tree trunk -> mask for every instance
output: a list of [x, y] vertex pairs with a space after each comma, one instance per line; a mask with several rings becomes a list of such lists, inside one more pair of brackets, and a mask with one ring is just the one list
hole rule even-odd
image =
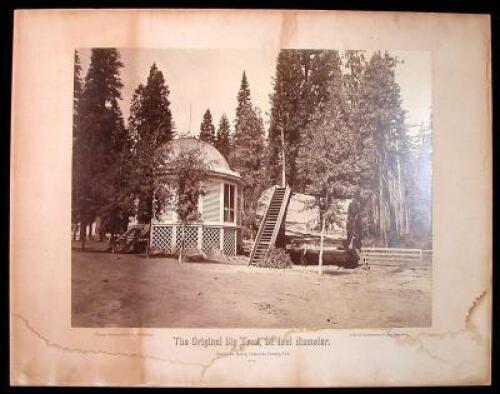
[[146, 254], [149, 259], [150, 253], [151, 244], [152, 234], [152, 219], [151, 217], [149, 224], [149, 234], [150, 234], [147, 245], [146, 246]]
[[403, 186], [402, 173], [399, 152], [397, 158], [397, 181], [398, 189], [399, 205], [400, 209], [399, 213], [400, 227], [400, 236], [403, 236], [407, 234], [407, 227], [408, 229], [406, 218], [406, 200], [403, 191]]
[[411, 231], [410, 218], [410, 210], [409, 203], [406, 199], [406, 196], [405, 199], [404, 209], [405, 225], [405, 235], [408, 237]]
[[83, 251], [85, 249], [86, 233], [86, 223], [82, 222], [80, 224], [80, 233], [81, 247]]
[[319, 264], [319, 275], [322, 275], [323, 257], [324, 238], [325, 232], [325, 218], [323, 215], [322, 224], [321, 234], [320, 243]]
[[382, 214], [382, 191], [381, 170], [379, 167], [379, 177], [378, 175], [379, 181], [378, 189], [377, 204], [377, 217], [378, 221], [377, 224], [378, 234], [378, 238], [381, 239], [383, 238], [382, 221], [383, 223]]
[[115, 253], [115, 234], [113, 229], [110, 236], [110, 238], [109, 247], [112, 253]]
[[370, 231], [370, 236], [373, 237], [379, 237], [380, 235], [379, 222], [379, 215], [380, 213], [378, 207], [378, 195], [372, 194], [374, 195], [370, 195], [370, 200], [369, 200], [371, 216]]
[[100, 242], [104, 242], [105, 238], [104, 225], [104, 221], [103, 217], [99, 216], [98, 215], [98, 220], [96, 220], [96, 233], [98, 236]]
[[179, 254], [178, 263], [182, 263], [182, 256], [184, 248], [184, 224], [181, 224], [181, 246]]
[[384, 198], [385, 200], [384, 184], [381, 165], [379, 168], [379, 195], [378, 199], [379, 223], [379, 232], [382, 243], [382, 246], [387, 247], [387, 217], [384, 205], [385, 203]]

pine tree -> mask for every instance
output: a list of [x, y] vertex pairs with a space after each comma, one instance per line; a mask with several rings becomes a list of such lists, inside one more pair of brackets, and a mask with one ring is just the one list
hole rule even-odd
[[[322, 108], [315, 111], [303, 138], [303, 142], [305, 149], [301, 149], [299, 158], [307, 182], [306, 191], [315, 197], [315, 204], [319, 209], [319, 219], [322, 241], [327, 227], [333, 225], [342, 225], [339, 200], [347, 198], [358, 199], [360, 179], [363, 167], [363, 159], [360, 155], [358, 137], [349, 126], [349, 111], [347, 95], [339, 62], [333, 69], [333, 73], [329, 89], [329, 99]], [[353, 236], [359, 237], [360, 227], [354, 211], [357, 207], [356, 202], [350, 207], [348, 237], [345, 243], [349, 245]], [[320, 275], [322, 266], [323, 246], [323, 240], [320, 244]], [[360, 248], [359, 239], [356, 243], [356, 247]]]
[[203, 119], [203, 120], [200, 126], [200, 130], [199, 139], [203, 141], [207, 142], [212, 145], [214, 145], [215, 141], [215, 127], [213, 124], [212, 116], [209, 109], [208, 108], [204, 114]]
[[363, 232], [359, 236], [371, 236], [378, 233], [378, 222], [373, 213], [373, 207], [375, 203], [374, 195], [374, 190], [372, 183], [374, 175], [373, 168], [373, 161], [370, 159], [372, 152], [364, 149], [366, 142], [370, 140], [370, 136], [364, 124], [366, 123], [366, 113], [362, 114], [361, 108], [364, 92], [364, 81], [367, 64], [365, 51], [355, 50], [349, 50], [344, 52], [344, 59], [345, 73], [343, 77], [346, 97], [346, 103], [349, 115], [349, 127], [355, 137], [356, 145], [356, 153], [360, 159], [359, 165], [361, 167], [359, 183], [359, 206]]
[[[85, 78], [85, 84], [81, 96], [78, 101], [77, 131], [74, 143], [73, 172], [79, 184], [77, 196], [74, 200], [76, 211], [81, 224], [81, 232], [82, 248], [85, 243], [85, 227], [106, 209], [109, 201], [107, 191], [109, 174], [116, 162], [114, 141], [119, 125], [122, 121], [118, 103], [121, 98], [120, 90], [123, 86], [120, 79], [119, 71], [122, 66], [119, 53], [116, 49], [98, 49], [92, 49], [90, 65]], [[75, 62], [75, 72], [79, 64]]]
[[133, 141], [134, 167], [133, 188], [137, 203], [136, 210], [137, 218], [140, 223], [150, 223], [153, 217], [157, 217], [163, 207], [159, 204], [155, 204], [155, 195], [160, 193], [161, 183], [158, 183], [157, 167], [166, 160], [169, 154], [167, 144], [174, 137], [174, 126], [168, 96], [170, 92], [162, 72], [153, 63], [145, 86], [140, 84], [135, 91], [131, 104], [129, 120], [129, 131]]
[[282, 160], [281, 155], [282, 135], [285, 141], [285, 155], [287, 183], [296, 191], [303, 191], [305, 187], [305, 181], [301, 178], [300, 171], [297, 167], [297, 160], [303, 132], [307, 127], [312, 118], [312, 114], [323, 106], [328, 98], [329, 85], [333, 65], [339, 61], [338, 51], [310, 50], [290, 50], [286, 49], [279, 52], [274, 80], [274, 90], [271, 96], [271, 122], [268, 139], [268, 165], [271, 176], [275, 183], [279, 183], [279, 177]]
[[73, 108], [74, 120], [73, 125], [73, 129], [75, 130], [77, 123], [74, 121], [79, 112], [78, 106], [81, 99], [82, 94], [83, 90], [83, 84], [81, 74], [82, 69], [81, 64], [80, 57], [78, 51], [75, 51], [74, 58], [74, 83]]
[[[353, 198], [359, 193], [360, 174], [364, 168], [360, 154], [358, 136], [350, 130], [349, 119], [349, 111], [346, 94], [343, 84], [343, 78], [339, 64], [333, 71], [333, 75], [329, 88], [329, 98], [322, 109], [315, 112], [309, 126], [305, 131], [303, 145], [306, 149], [301, 149], [300, 161], [305, 170], [305, 175], [308, 181], [306, 191], [316, 196], [321, 215], [328, 212], [336, 199]], [[333, 216], [329, 220], [336, 220]]]
[[408, 233], [407, 197], [408, 193], [408, 141], [398, 84], [395, 80], [396, 59], [388, 54], [375, 53], [367, 63], [364, 51], [347, 51], [344, 55], [344, 74], [339, 59], [331, 62], [328, 101], [319, 103], [305, 131], [306, 137], [302, 138], [301, 149], [297, 158], [297, 173], [305, 182], [306, 190], [321, 197], [325, 205], [320, 209], [327, 210], [331, 199], [355, 197], [361, 213], [364, 235], [376, 237], [382, 246], [394, 244]]
[[169, 97], [170, 91], [165, 81], [164, 75], [153, 62], [143, 93], [144, 97], [143, 108], [146, 121], [146, 125], [140, 128], [142, 138], [151, 138], [155, 145], [162, 145], [171, 140], [174, 135], [174, 126], [171, 113]]
[[349, 107], [352, 119], [354, 112], [358, 110], [361, 94], [360, 86], [366, 67], [365, 51], [357, 50], [348, 50], [344, 52], [344, 65], [347, 73], [343, 76], [344, 82], [344, 86], [346, 94], [346, 103]]
[[396, 242], [406, 230], [404, 194], [402, 190], [406, 181], [401, 178], [402, 174], [398, 169], [398, 165], [403, 157], [406, 150], [407, 140], [405, 121], [405, 114], [401, 106], [401, 98], [399, 86], [395, 80], [395, 70], [398, 60], [387, 53], [376, 52], [370, 59], [363, 74], [360, 85], [361, 94], [359, 104], [359, 128], [363, 141], [363, 155], [369, 163], [362, 182], [364, 189], [370, 191], [370, 206], [365, 211], [371, 212], [372, 221], [376, 230], [376, 235], [381, 245], [387, 246]]
[[431, 188], [432, 174], [431, 157], [432, 153], [431, 140], [431, 126], [430, 121], [427, 123], [422, 123], [416, 135], [411, 138], [409, 142], [409, 157], [408, 164], [405, 169], [406, 177], [409, 181], [407, 185], [408, 193], [408, 220], [411, 226], [411, 234], [414, 239], [420, 242], [422, 248], [432, 248], [432, 197]]
[[265, 146], [263, 121], [258, 110], [253, 108], [250, 103], [244, 107], [243, 106], [238, 119], [234, 137], [234, 143], [230, 158], [232, 168], [240, 174], [242, 187], [243, 199], [242, 224], [246, 226], [254, 233], [257, 229], [256, 215], [257, 205], [260, 195], [267, 185], [266, 174], [264, 164], [264, 156]]
[[243, 71], [242, 80], [241, 78], [240, 88], [237, 97], [236, 120], [236, 126], [238, 126], [238, 121], [242, 116], [244, 111], [251, 103], [251, 97], [249, 87], [249, 85], [245, 71]]
[[231, 150], [230, 135], [230, 125], [227, 117], [224, 113], [221, 117], [218, 128], [215, 141], [215, 147], [222, 153], [224, 157], [228, 160], [230, 155]]
[[117, 114], [116, 123], [114, 127], [112, 153], [114, 160], [110, 166], [106, 175], [103, 187], [103, 194], [107, 202], [105, 206], [101, 209], [101, 227], [107, 232], [111, 233], [110, 246], [114, 245], [114, 235], [122, 233], [126, 230], [129, 221], [129, 217], [133, 214], [134, 206], [133, 181], [133, 161], [132, 142], [129, 133], [125, 127], [120, 107], [115, 104], [112, 109]]
[[72, 174], [72, 222], [75, 226], [75, 232], [72, 239], [76, 239], [76, 224], [80, 223], [79, 214], [80, 203], [79, 198], [83, 192], [80, 189], [81, 184], [80, 179], [81, 175], [81, 170], [80, 166], [82, 162], [80, 156], [82, 153], [81, 139], [79, 135], [80, 119], [80, 103], [82, 95], [83, 84], [81, 76], [81, 72], [82, 68], [80, 62], [78, 51], [75, 51], [74, 64], [74, 81], [73, 104], [73, 139]]
[[242, 224], [246, 226], [253, 232], [257, 229], [256, 224], [256, 210], [259, 197], [261, 193], [267, 185], [264, 158], [265, 145], [264, 134], [264, 126], [262, 118], [258, 109], [254, 108], [251, 101], [251, 95], [248, 80], [244, 71], [237, 97], [237, 103], [235, 123], [235, 129], [229, 159], [232, 168], [240, 174], [242, 183], [241, 184], [243, 199]]

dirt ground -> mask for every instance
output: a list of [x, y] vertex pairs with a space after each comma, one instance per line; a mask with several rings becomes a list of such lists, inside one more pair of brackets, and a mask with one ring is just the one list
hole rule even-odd
[[178, 263], [176, 259], [160, 258], [148, 258], [144, 255], [132, 255], [104, 253], [105, 244], [89, 241], [87, 251], [80, 251], [78, 243], [74, 243], [72, 254], [72, 326], [77, 327], [163, 327], [196, 328], [387, 328], [429, 326], [431, 322], [431, 266], [371, 266], [370, 270], [360, 268], [344, 269], [328, 266], [321, 277], [317, 274], [317, 266], [295, 266], [291, 269], [279, 270], [249, 267], [241, 263], [191, 262]]

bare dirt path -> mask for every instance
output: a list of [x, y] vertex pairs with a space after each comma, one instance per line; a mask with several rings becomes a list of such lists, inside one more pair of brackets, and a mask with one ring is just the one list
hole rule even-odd
[[89, 251], [81, 252], [75, 243], [72, 255], [72, 326], [77, 327], [163, 327], [196, 328], [377, 328], [429, 326], [431, 322], [431, 267], [374, 267], [370, 270], [358, 269], [350, 270], [327, 267], [322, 277], [317, 276], [317, 267], [296, 267], [288, 270], [274, 270], [231, 264], [203, 263], [177, 263], [175, 259], [159, 258], [147, 258], [143, 255], [112, 254], [103, 252], [103, 244], [89, 242]]

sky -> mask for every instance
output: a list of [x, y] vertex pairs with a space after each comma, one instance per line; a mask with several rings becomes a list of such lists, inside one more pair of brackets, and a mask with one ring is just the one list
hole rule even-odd
[[[120, 73], [124, 85], [120, 105], [126, 121], [132, 96], [139, 83], [145, 84], [151, 66], [154, 62], [162, 72], [170, 91], [171, 109], [177, 132], [187, 134], [190, 129], [193, 136], [198, 135], [204, 112], [209, 108], [217, 129], [221, 114], [226, 113], [233, 127], [235, 111], [237, 103], [236, 99], [243, 71], [245, 71], [249, 82], [252, 103], [260, 109], [267, 129], [269, 124], [270, 102], [269, 97], [273, 90], [273, 81], [278, 51], [271, 50], [185, 49], [172, 49], [119, 49], [124, 66]], [[416, 125], [429, 120], [431, 108], [431, 52], [405, 51], [389, 51], [393, 55], [397, 56], [405, 62], [396, 67], [396, 81], [400, 84], [403, 107], [407, 112], [406, 122], [410, 125]], [[86, 74], [90, 60], [90, 49], [78, 49], [82, 65], [82, 77]]]

